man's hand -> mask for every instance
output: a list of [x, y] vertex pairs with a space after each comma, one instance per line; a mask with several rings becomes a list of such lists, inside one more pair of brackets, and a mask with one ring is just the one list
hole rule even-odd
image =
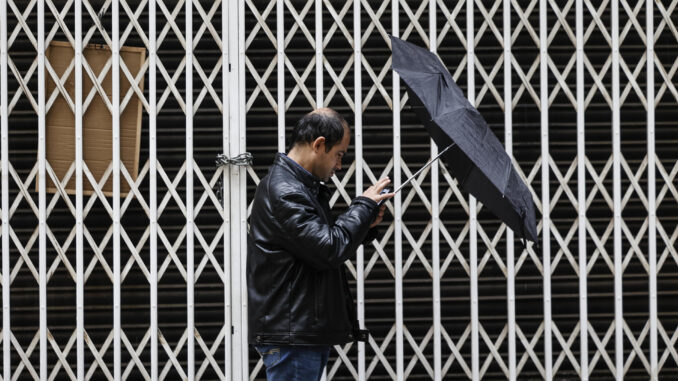
[[380, 194], [383, 189], [392, 181], [387, 177], [380, 180], [375, 184], [367, 188], [361, 196], [369, 198], [378, 203], [382, 200], [392, 198], [396, 193], [390, 193]]
[[380, 223], [381, 223], [383, 219], [384, 213], [386, 206], [386, 204], [382, 204], [379, 209], [379, 212], [376, 218], [372, 224], [371, 223], [370, 228], [372, 228], [376, 226]]
[[[369, 198], [378, 203], [383, 200], [391, 198], [396, 194], [394, 193], [390, 193], [380, 194], [385, 187], [390, 183], [390, 179], [387, 177], [380, 180], [375, 184], [368, 188], [363, 194], [363, 196]], [[382, 204], [376, 219], [371, 225], [370, 228], [376, 226], [382, 221], [386, 205]]]

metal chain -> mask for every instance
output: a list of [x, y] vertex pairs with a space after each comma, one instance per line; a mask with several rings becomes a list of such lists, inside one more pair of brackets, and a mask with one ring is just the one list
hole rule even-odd
[[[248, 166], [252, 165], [253, 158], [252, 154], [248, 152], [244, 152], [234, 157], [230, 158], [223, 154], [218, 154], [217, 159], [215, 163], [217, 167], [220, 167], [228, 165], [241, 166]], [[216, 185], [216, 195], [220, 202], [223, 203], [223, 183], [220, 179]]]
[[244, 166], [248, 166], [252, 164], [253, 156], [248, 151], [231, 158], [228, 157], [224, 154], [217, 154], [216, 166], [218, 167], [227, 165]]

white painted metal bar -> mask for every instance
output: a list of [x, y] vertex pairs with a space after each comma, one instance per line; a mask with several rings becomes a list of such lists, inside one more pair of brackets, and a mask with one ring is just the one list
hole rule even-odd
[[0, 0], [0, 18], [2, 22], [0, 26], [0, 132], [1, 187], [2, 227], [2, 277], [3, 327], [2, 332], [3, 340], [3, 380], [11, 380], [11, 356], [10, 295], [10, 257], [9, 244], [10, 240], [9, 231], [9, 191], [8, 124], [8, 90], [7, 86], [8, 76], [8, 51], [7, 24], [9, 20], [7, 13], [7, 0]]
[[[354, 57], [354, 118], [356, 174], [356, 196], [361, 195], [364, 187], [363, 180], [364, 165], [363, 156], [362, 101], [362, 50], [361, 7], [361, 1], [354, 1], [353, 6], [353, 35]], [[365, 293], [364, 254], [365, 248], [361, 245], [357, 252], [356, 266], [357, 280], [357, 318], [361, 329], [364, 329], [365, 309]], [[358, 344], [358, 380], [362, 381], [366, 380], [366, 362], [365, 343], [361, 341]]]
[[[223, 259], [224, 273], [228, 278], [224, 281], [224, 324], [227, 330], [224, 341], [224, 374], [228, 379], [232, 379], [233, 350], [231, 345], [232, 333], [232, 312], [231, 295], [232, 291], [231, 282], [231, 266], [230, 255], [232, 228], [230, 216], [230, 204], [231, 192], [229, 180], [230, 167], [224, 166], [222, 176], [222, 206], [224, 211], [223, 218], [224, 235], [223, 239], [224, 261]], [[233, 81], [233, 67], [235, 63], [234, 57], [231, 53], [233, 36], [228, 32], [231, 23], [228, 0], [221, 3], [222, 11], [221, 19], [222, 25], [222, 60], [223, 64], [222, 87], [222, 103], [223, 107], [222, 124], [222, 149], [224, 154], [231, 158], [229, 145], [231, 117], [234, 111], [231, 106], [230, 87]]]
[[76, 373], [78, 381], [83, 381], [85, 373], [84, 350], [85, 352], [84, 333], [84, 291], [83, 214], [83, 125], [82, 88], [83, 84], [82, 71], [82, 55], [83, 51], [82, 40], [82, 0], [75, 0], [75, 7], [75, 129], [75, 149], [76, 201], [76, 338], [77, 366]]
[[119, 18], [119, 0], [112, 0], [112, 44], [111, 48], [112, 60], [111, 76], [112, 80], [112, 134], [113, 180], [113, 195], [112, 199], [113, 209], [113, 305], [113, 325], [114, 335], [113, 344], [114, 354], [113, 375], [115, 381], [120, 381], [121, 377], [121, 298], [120, 257], [121, 253], [120, 248], [120, 106], [120, 73]]
[[[232, 224], [230, 247], [230, 253], [232, 286], [231, 303], [235, 308], [232, 315], [232, 325], [233, 329], [232, 342], [233, 348], [241, 348], [232, 352], [232, 380], [242, 380], [246, 379], [248, 372], [243, 360], [244, 353], [242, 349], [247, 347], [242, 330], [242, 317], [241, 308], [242, 304], [241, 289], [241, 283], [245, 281], [245, 277], [241, 277], [241, 271], [240, 216], [240, 173], [238, 168], [229, 167], [230, 201], [230, 220]], [[238, 64], [231, 67], [232, 72], [230, 77], [233, 81], [229, 87], [229, 107], [234, 112], [230, 113], [229, 136], [229, 155], [236, 155], [239, 147], [238, 138], [240, 131], [240, 112], [238, 108], [240, 104], [237, 99], [238, 93], [236, 84], [239, 84], [240, 65], [238, 57]], [[229, 52], [233, 56], [239, 56], [239, 51], [237, 46], [238, 36], [237, 13], [238, 9], [235, 2], [229, 2], [229, 27], [228, 32], [230, 45]]]
[[[315, 0], [315, 34], [314, 38], [315, 60], [315, 107], [319, 108], [323, 107], [323, 74], [322, 51], [323, 32], [322, 29], [322, 0]], [[327, 381], [327, 367], [325, 367], [322, 372], [321, 377], [321, 381]]]
[[551, 267], [550, 244], [550, 232], [551, 226], [550, 217], [549, 164], [550, 156], [549, 151], [548, 110], [549, 106], [548, 91], [548, 50], [547, 9], [547, 0], [540, 0], [540, 13], [539, 17], [540, 23], [540, 100], [541, 122], [541, 190], [542, 212], [542, 238], [543, 258], [544, 330], [544, 367], [546, 380], [551, 380], [553, 376], [552, 371], [552, 329], [551, 306]]
[[322, 14], [322, 0], [315, 0], [315, 54], [316, 76], [316, 108], [324, 107], [323, 86], [323, 37]]
[[[242, 304], [241, 287], [246, 278], [241, 276], [241, 265], [240, 204], [240, 173], [238, 168], [230, 167], [230, 217], [232, 225], [230, 248], [232, 287], [232, 304], [235, 308], [232, 318], [233, 333], [232, 340], [233, 347], [242, 349], [247, 347], [242, 329], [242, 317], [241, 308]], [[229, 87], [229, 105], [234, 112], [230, 114], [229, 137], [229, 155], [237, 155], [239, 146], [238, 138], [240, 131], [240, 116], [237, 85], [239, 81], [240, 70], [238, 57], [238, 65], [232, 66], [233, 71], [231, 77], [233, 81]], [[231, 44], [229, 51], [236, 57], [239, 52], [237, 45], [238, 38], [237, 34], [239, 30], [237, 23], [237, 8], [234, 2], [230, 2], [229, 11], [229, 40]], [[243, 380], [248, 376], [247, 367], [243, 367], [243, 350], [233, 351], [232, 370], [232, 380]]]
[[614, 225], [613, 229], [614, 239], [614, 267], [615, 311], [615, 368], [617, 381], [623, 381], [624, 371], [623, 334], [623, 299], [622, 282], [623, 278], [621, 236], [621, 172], [620, 113], [620, 96], [619, 87], [620, 83], [619, 62], [619, 0], [612, 0], [611, 6], [612, 28], [612, 90], [613, 96], [612, 100], [613, 160], [613, 211]]
[[[394, 235], [395, 265], [395, 290], [396, 358], [396, 372], [397, 380], [401, 381], [404, 379], [403, 316], [403, 293], [402, 252], [402, 200], [401, 193], [398, 191], [393, 199], [395, 216], [394, 217], [395, 230]], [[392, 96], [393, 104], [392, 108], [393, 116], [393, 184], [395, 188], [399, 188], [401, 181], [401, 173], [402, 161], [401, 157], [400, 122], [400, 80], [398, 74], [392, 70], [392, 83], [393, 89]], [[392, 34], [396, 37], [400, 37], [399, 28], [399, 1], [392, 1]]]
[[194, 309], [194, 215], [194, 193], [193, 184], [194, 170], [193, 147], [193, 53], [193, 36], [192, 1], [185, 1], [185, 17], [186, 23], [185, 27], [186, 53], [185, 84], [186, 88], [185, 96], [186, 118], [185, 130], [186, 176], [186, 236], [187, 312], [187, 373], [188, 381], [193, 381], [195, 376], [195, 338]]
[[649, 279], [649, 294], [650, 345], [651, 381], [657, 381], [659, 372], [658, 363], [658, 323], [657, 300], [657, 286], [656, 229], [656, 180], [655, 169], [656, 165], [655, 148], [655, 94], [654, 71], [655, 67], [654, 50], [654, 17], [653, 7], [654, 1], [646, 0], [646, 25], [647, 89], [647, 127], [648, 187], [647, 191], [648, 201], [648, 250], [650, 270]]
[[46, 271], [47, 267], [46, 252], [46, 138], [45, 124], [46, 116], [45, 99], [46, 95], [45, 82], [45, 32], [44, 1], [38, 1], [38, 31], [37, 35], [38, 49], [37, 53], [38, 63], [38, 162], [39, 168], [38, 172], [39, 236], [39, 294], [40, 360], [39, 376], [41, 380], [47, 380], [48, 373], [47, 352], [48, 345], [47, 336], [47, 278]]
[[[504, 62], [504, 128], [505, 148], [509, 157], [512, 157], [512, 117], [513, 107], [512, 84], [512, 75], [511, 6], [510, 0], [503, 0], [503, 28]], [[508, 362], [509, 372], [509, 381], [515, 381], [517, 376], [516, 371], [516, 321], [515, 311], [516, 307], [515, 302], [515, 267], [514, 232], [507, 228], [506, 233], [507, 289]]]
[[149, 29], [148, 33], [149, 43], [149, 147], [149, 199], [150, 219], [149, 223], [150, 231], [150, 309], [151, 381], [158, 381], [158, 267], [157, 258], [158, 252], [157, 237], [158, 233], [157, 180], [157, 99], [156, 69], [157, 61], [156, 10], [156, 0], [149, 0]]
[[589, 362], [588, 355], [588, 309], [587, 300], [588, 296], [587, 287], [588, 266], [586, 234], [586, 176], [585, 121], [585, 96], [584, 73], [584, 33], [583, 10], [583, 0], [576, 0], [576, 54], [577, 108], [577, 170], [578, 182], [577, 186], [578, 192], [577, 198], [578, 206], [578, 238], [579, 244], [578, 248], [579, 258], [578, 262], [579, 270], [579, 293], [580, 357], [580, 377], [582, 381], [588, 381], [589, 374], [588, 367]]
[[[433, 344], [434, 380], [438, 381], [442, 380], [441, 330], [441, 300], [440, 277], [440, 225], [439, 182], [439, 161], [435, 160], [431, 165], [431, 189], [432, 247], [433, 317]], [[437, 53], [437, 30], [436, 15], [437, 9], [435, 1], [429, 1], [429, 48], [431, 52]], [[438, 148], [434, 141], [430, 139], [430, 152], [432, 159], [438, 155]]]
[[[238, 121], [236, 125], [238, 129], [238, 154], [246, 152], [246, 109], [245, 64], [245, 2], [239, 1], [234, 9], [237, 21], [235, 33], [237, 37], [237, 54], [238, 58], [237, 73], [238, 86], [234, 87], [235, 92], [234, 96], [237, 101]], [[240, 296], [241, 300], [241, 322], [240, 339], [244, 348], [248, 348], [247, 334], [248, 330], [248, 315], [246, 273], [247, 233], [247, 179], [245, 166], [238, 167], [240, 176], [238, 205], [240, 218], [239, 223], [240, 264], [241, 290]], [[249, 355], [248, 351], [244, 350], [241, 357], [242, 377], [243, 381], [247, 380], [249, 372], [248, 371]]]
[[[479, 323], [478, 300], [478, 262], [477, 253], [478, 249], [477, 240], [477, 203], [475, 197], [469, 195], [469, 217], [470, 279], [471, 323], [471, 365], [472, 381], [480, 381], [479, 363], [480, 365], [479, 352]], [[475, 40], [474, 17], [474, 0], [466, 0], [466, 16], [467, 28], [466, 32], [467, 54], [467, 93], [468, 99], [472, 106], [476, 107], [475, 92]]]
[[285, 49], [284, 10], [284, 0], [277, 0], [276, 5], [276, 31], [277, 53], [277, 105], [278, 127], [278, 152], [285, 152], [285, 118], [286, 106], [285, 93], [285, 69], [284, 65], [285, 61]]
[[[244, 167], [240, 166], [236, 168], [231, 167], [229, 172], [231, 237], [230, 243], [231, 289], [231, 304], [234, 308], [232, 316], [232, 348], [237, 349], [232, 351], [231, 375], [233, 380], [247, 380], [249, 375], [248, 369], [247, 334], [247, 295], [245, 266], [247, 249], [246, 244], [247, 225], [246, 178], [246, 172]], [[245, 46], [244, 13], [244, 2], [229, 2], [228, 13], [229, 56], [231, 57], [231, 71], [229, 87], [229, 129], [228, 150], [231, 155], [236, 155], [245, 151], [245, 113], [246, 109], [244, 91]], [[284, 137], [279, 142], [281, 150], [284, 150]], [[278, 11], [283, 12], [282, 3], [278, 2]], [[284, 102], [279, 104], [284, 111]]]

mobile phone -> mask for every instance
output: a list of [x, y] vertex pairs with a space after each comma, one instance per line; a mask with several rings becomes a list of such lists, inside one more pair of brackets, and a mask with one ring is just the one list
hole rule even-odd
[[[380, 195], [386, 194], [391, 192], [391, 188], [387, 187], [380, 192]], [[381, 206], [386, 200], [384, 199], [378, 202], [378, 206]]]

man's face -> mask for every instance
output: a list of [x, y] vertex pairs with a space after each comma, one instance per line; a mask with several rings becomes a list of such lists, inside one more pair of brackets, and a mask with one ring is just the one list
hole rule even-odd
[[346, 154], [350, 141], [350, 132], [348, 128], [345, 128], [342, 140], [334, 145], [329, 152], [326, 152], [325, 145], [322, 146], [318, 153], [316, 164], [316, 171], [315, 175], [325, 182], [329, 181], [336, 171], [341, 170], [342, 166], [342, 157]]

